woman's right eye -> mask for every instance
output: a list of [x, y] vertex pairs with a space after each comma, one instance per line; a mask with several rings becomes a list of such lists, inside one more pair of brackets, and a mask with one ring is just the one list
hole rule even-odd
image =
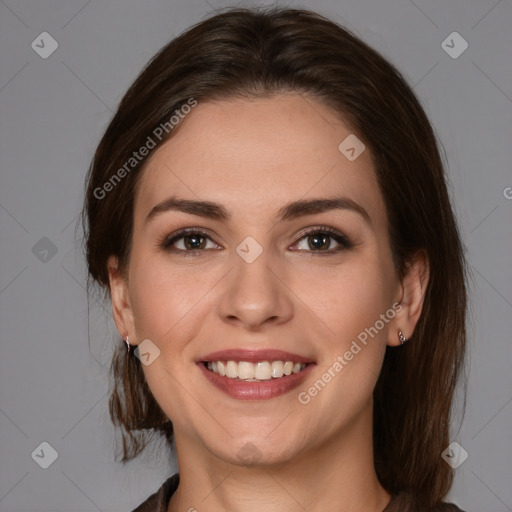
[[[181, 253], [186, 256], [193, 255], [198, 255], [203, 251], [210, 249], [217, 249], [219, 246], [213, 242], [208, 234], [196, 229], [189, 229], [185, 230], [182, 230], [177, 233], [165, 238], [161, 245], [162, 249], [176, 253]], [[206, 245], [209, 240], [213, 245], [211, 248]]]

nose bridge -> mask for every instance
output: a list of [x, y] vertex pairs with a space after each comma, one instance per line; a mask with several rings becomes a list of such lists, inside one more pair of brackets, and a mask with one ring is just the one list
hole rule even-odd
[[279, 272], [276, 268], [276, 260], [272, 261], [272, 255], [270, 250], [266, 250], [249, 236], [237, 248], [232, 257], [233, 271], [229, 273], [228, 282], [219, 305], [219, 313], [223, 319], [240, 323], [252, 329], [256, 328], [271, 319], [276, 322], [284, 321], [290, 318], [293, 310], [291, 301], [286, 288], [278, 277]]

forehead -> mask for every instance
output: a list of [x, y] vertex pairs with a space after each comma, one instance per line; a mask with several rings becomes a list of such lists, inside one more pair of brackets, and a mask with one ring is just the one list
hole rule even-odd
[[213, 101], [198, 104], [185, 118], [176, 133], [154, 152], [145, 167], [138, 188], [136, 204], [136, 215], [146, 213], [157, 203], [172, 195], [194, 199], [205, 199], [226, 204], [251, 216], [268, 214], [287, 202], [310, 196], [322, 196], [343, 195], [364, 204], [372, 217], [381, 217], [384, 206], [375, 176], [372, 157], [368, 147], [352, 162], [338, 147], [345, 139], [352, 141], [355, 134], [339, 115], [313, 98], [297, 94], [285, 94], [267, 98]]

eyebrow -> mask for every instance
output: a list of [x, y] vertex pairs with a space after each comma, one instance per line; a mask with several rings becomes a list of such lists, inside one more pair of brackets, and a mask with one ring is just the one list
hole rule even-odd
[[[354, 212], [358, 214], [370, 225], [372, 224], [371, 219], [367, 211], [359, 204], [347, 197], [339, 197], [305, 199], [299, 200], [286, 204], [277, 212], [276, 221], [290, 221], [304, 216], [321, 213], [334, 210], [346, 210]], [[172, 196], [153, 207], [150, 211], [146, 218], [146, 223], [165, 212], [172, 211], [177, 211], [215, 220], [224, 221], [230, 221], [231, 215], [225, 207], [221, 204], [209, 201], [182, 199]]]

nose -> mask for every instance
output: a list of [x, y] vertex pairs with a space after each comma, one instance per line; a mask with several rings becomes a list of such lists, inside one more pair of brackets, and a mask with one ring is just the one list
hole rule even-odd
[[275, 325], [285, 323], [293, 317], [293, 303], [291, 299], [292, 293], [285, 283], [285, 276], [275, 266], [271, 267], [264, 251], [255, 261], [248, 263], [238, 256], [234, 254], [234, 269], [227, 275], [228, 281], [219, 301], [218, 310], [223, 322], [229, 323], [243, 327], [248, 330], [254, 331], [262, 329], [266, 325]]

